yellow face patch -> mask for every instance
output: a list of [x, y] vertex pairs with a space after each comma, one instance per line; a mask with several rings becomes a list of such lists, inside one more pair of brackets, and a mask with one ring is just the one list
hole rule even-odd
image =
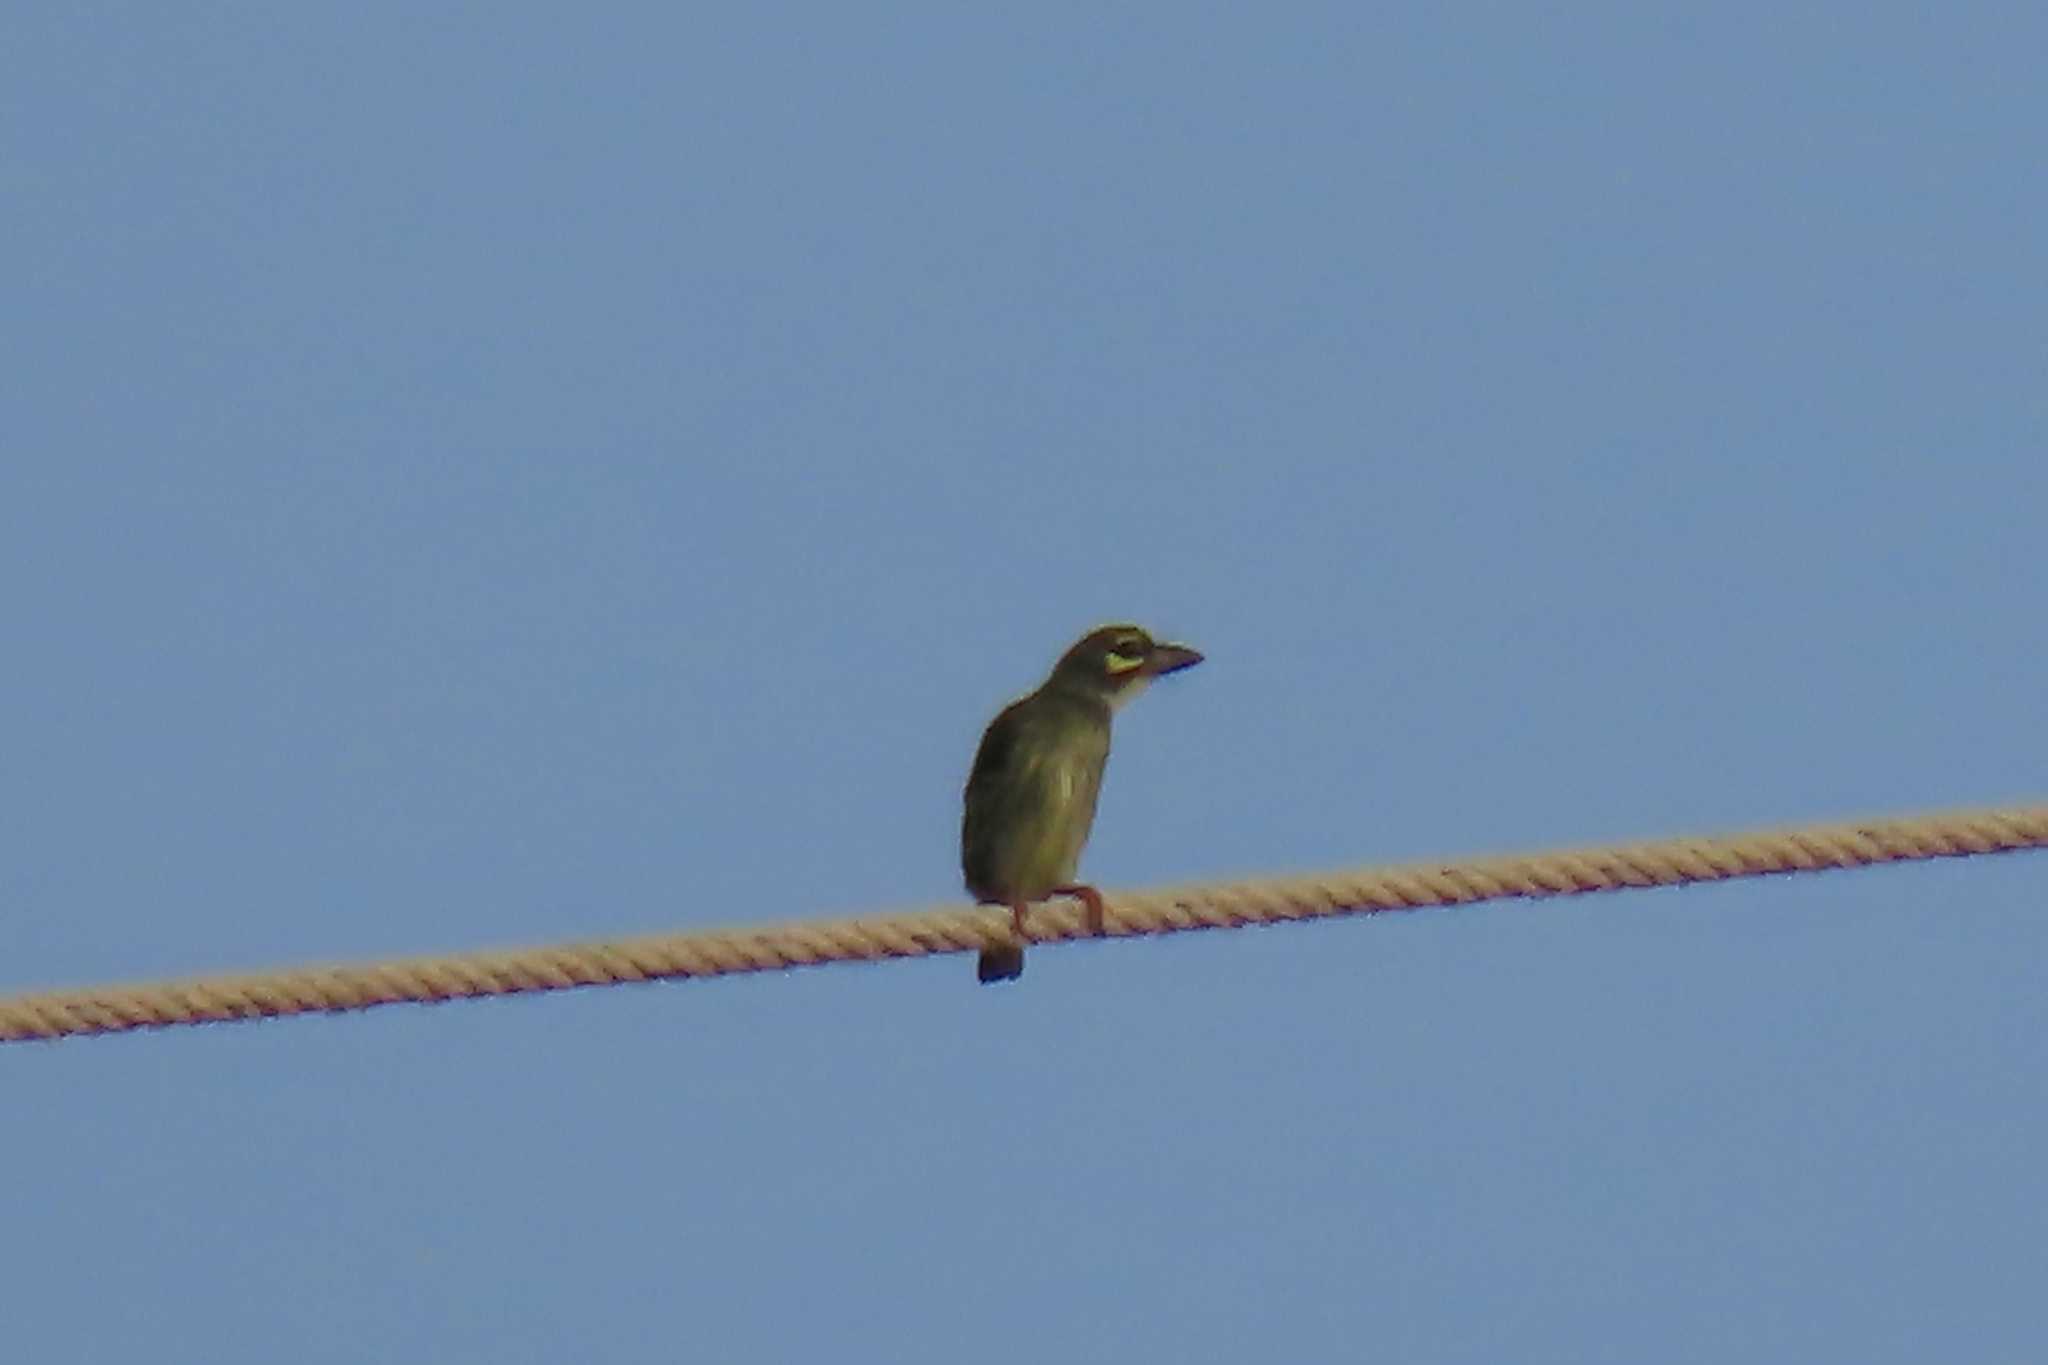
[[1143, 658], [1127, 656], [1116, 652], [1111, 652], [1106, 655], [1105, 663], [1106, 669], [1110, 674], [1121, 674], [1140, 668], [1145, 662]]

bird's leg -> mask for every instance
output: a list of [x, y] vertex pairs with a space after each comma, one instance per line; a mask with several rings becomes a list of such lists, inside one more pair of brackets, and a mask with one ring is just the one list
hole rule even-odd
[[1084, 909], [1084, 922], [1089, 932], [1095, 936], [1103, 936], [1106, 931], [1104, 899], [1098, 890], [1089, 885], [1073, 884], [1054, 887], [1052, 894], [1071, 896], [1082, 901]]
[[1011, 907], [1015, 935], [1020, 943], [1029, 941], [1025, 926], [1025, 917], [1028, 906], [1028, 902], [1021, 900], [1011, 902]]

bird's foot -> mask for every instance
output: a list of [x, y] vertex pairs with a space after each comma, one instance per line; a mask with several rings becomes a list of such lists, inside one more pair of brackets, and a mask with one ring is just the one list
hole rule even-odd
[[1091, 886], [1075, 884], [1055, 887], [1053, 894], [1070, 896], [1080, 900], [1084, 909], [1084, 923], [1091, 935], [1099, 937], [1106, 933], [1105, 904], [1100, 891]]

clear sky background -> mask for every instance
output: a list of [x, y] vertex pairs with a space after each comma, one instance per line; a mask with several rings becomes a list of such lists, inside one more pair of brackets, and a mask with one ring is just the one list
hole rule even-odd
[[[2038, 6], [1369, 6], [499, 5], [14, 5], [0, 37], [0, 893], [5, 991], [934, 905], [957, 899], [958, 790], [982, 725], [1086, 626], [1132, 617], [1209, 654], [1123, 715], [1087, 873], [1112, 888], [2013, 801], [2048, 796], [2042, 526], [2048, 510], [2048, 21]], [[2024, 855], [1823, 877], [1037, 951], [1018, 987], [977, 989], [967, 957], [2, 1049], [5, 1353], [15, 1360], [788, 1360], [2021, 1361], [2048, 1351], [2040, 1240], [2048, 1214], [2048, 858]]]

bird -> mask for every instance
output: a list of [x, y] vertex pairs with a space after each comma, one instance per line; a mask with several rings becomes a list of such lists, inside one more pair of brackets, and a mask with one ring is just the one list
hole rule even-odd
[[1098, 890], [1077, 881], [1079, 860], [1090, 835], [1110, 745], [1113, 715], [1157, 678], [1199, 664], [1205, 656], [1186, 645], [1158, 641], [1138, 625], [1114, 624], [1093, 629], [1068, 648], [1036, 691], [1009, 704], [989, 724], [979, 744], [964, 791], [961, 856], [964, 884], [977, 903], [1009, 908], [1013, 935], [987, 941], [980, 952], [976, 975], [983, 984], [1014, 980], [1023, 973], [1026, 908], [1055, 895], [1081, 900], [1090, 932], [1104, 933], [1104, 904]]

